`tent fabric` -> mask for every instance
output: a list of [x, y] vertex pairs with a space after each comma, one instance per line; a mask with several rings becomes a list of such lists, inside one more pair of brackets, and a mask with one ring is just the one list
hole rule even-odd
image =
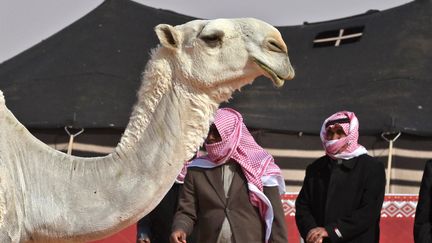
[[[316, 23], [306, 23], [300, 26], [286, 26], [278, 27], [289, 47], [289, 54], [298, 76], [278, 90], [265, 78], [258, 78], [253, 86], [248, 86], [234, 95], [234, 99], [225, 105], [240, 110], [250, 128], [270, 130], [280, 132], [300, 132], [317, 135], [323, 119], [338, 110], [350, 110], [356, 113], [360, 121], [360, 134], [377, 135], [383, 132], [399, 132], [424, 136], [432, 136], [432, 97], [429, 93], [432, 88], [432, 82], [428, 71], [432, 69], [432, 20], [430, 16], [432, 5], [430, 0], [412, 2], [383, 12], [372, 11], [362, 15], [331, 21]], [[158, 44], [153, 28], [159, 23], [180, 24], [195, 18], [176, 13], [144, 6], [128, 0], [107, 0], [88, 14], [51, 37], [0, 65], [0, 89], [4, 91], [7, 105], [22, 123], [31, 128], [59, 128], [67, 125], [86, 128], [112, 128], [125, 129], [132, 107], [136, 100], [136, 92], [140, 84], [140, 75], [149, 57], [150, 50]], [[340, 29], [350, 30], [350, 28], [362, 30], [362, 35], [354, 42], [338, 46], [314, 47], [313, 40], [324, 33], [339, 33]]]
[[158, 42], [153, 29], [157, 24], [164, 23], [175, 25], [192, 20], [192, 18], [168, 11], [150, 8], [131, 1], [121, 0], [108, 0], [85, 16], [56, 34], [13, 58], [0, 65], [0, 88], [4, 93], [7, 105], [19, 120], [28, 127], [41, 128], [48, 128], [69, 126], [89, 128], [124, 128], [128, 122], [129, 116], [136, 99], [136, 93], [140, 83], [140, 75], [150, 55], [150, 50], [156, 46]]
[[[267, 82], [257, 82], [253, 86], [244, 88], [241, 93], [237, 93], [230, 105], [236, 107], [244, 116], [250, 127], [318, 134], [320, 125], [325, 118], [339, 110], [349, 110], [355, 112], [360, 122], [360, 134], [379, 134], [383, 132], [398, 132], [428, 136], [432, 135], [432, 97], [429, 92], [432, 88], [432, 80], [429, 74], [432, 69], [432, 26], [432, 1], [416, 1], [382, 12], [372, 11], [363, 15], [327, 22], [280, 28], [289, 48], [289, 55], [296, 71], [295, 79], [286, 83], [281, 89], [275, 89]], [[314, 37], [323, 31], [336, 30], [357, 26], [364, 27], [363, 34], [358, 42], [339, 46], [313, 48]]]
[[[309, 135], [298, 133], [280, 133], [271, 131], [261, 130], [251, 130], [251, 133], [257, 142], [273, 156], [277, 165], [281, 168], [286, 186], [286, 191], [291, 192], [298, 192], [302, 185], [306, 167], [316, 159], [324, 154], [324, 152], [319, 135]], [[432, 157], [432, 137], [421, 137], [413, 135], [402, 134], [394, 143], [394, 149], [392, 159], [391, 192], [396, 193], [418, 193], [423, 171], [426, 161]], [[115, 147], [120, 140], [123, 130], [121, 129], [109, 128], [111, 129], [86, 129], [82, 134], [75, 137], [72, 149], [72, 154], [76, 156], [90, 157], [101, 156], [113, 152]], [[68, 147], [69, 137], [63, 128], [57, 129], [30, 129], [31, 133], [48, 145], [60, 151], [66, 152]], [[384, 140], [379, 136], [369, 136], [360, 136], [359, 141], [369, 152], [369, 154], [375, 157], [387, 167], [389, 143]]]

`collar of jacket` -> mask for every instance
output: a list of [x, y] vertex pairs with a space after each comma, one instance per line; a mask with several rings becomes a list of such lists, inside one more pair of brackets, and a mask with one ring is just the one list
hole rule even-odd
[[[350, 170], [352, 170], [355, 166], [358, 160], [358, 157], [354, 157], [354, 158], [347, 160], [343, 160], [342, 158], [342, 166]], [[329, 161], [329, 166], [335, 165], [337, 164], [337, 160], [332, 159], [331, 157], [327, 156]]]

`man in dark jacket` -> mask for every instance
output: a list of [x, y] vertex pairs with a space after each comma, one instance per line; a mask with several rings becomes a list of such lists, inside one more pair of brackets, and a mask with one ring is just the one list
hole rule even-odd
[[227, 108], [217, 110], [214, 123], [211, 127], [205, 145], [208, 154], [195, 160], [188, 166], [188, 170], [180, 196], [178, 209], [173, 221], [173, 232], [170, 239], [172, 243], [184, 243], [187, 235], [196, 227], [197, 231], [197, 242], [208, 243], [261, 243], [265, 242], [278, 243], [287, 243], [287, 235], [284, 215], [280, 195], [285, 189], [284, 181], [279, 168], [274, 162], [273, 157], [256, 143], [244, 124], [241, 115], [234, 110]]
[[342, 111], [331, 116], [324, 121], [320, 135], [326, 154], [307, 167], [306, 174], [302, 188], [296, 201], [296, 222], [302, 238], [308, 243], [330, 242], [335, 243], [379, 243], [379, 232], [380, 212], [384, 198], [385, 182], [385, 172], [383, 164], [367, 154], [367, 150], [362, 146], [358, 144], [358, 121], [354, 113], [346, 111]]
[[416, 210], [414, 225], [414, 239], [415, 243], [431, 243], [432, 241], [432, 197], [432, 159], [426, 162], [419, 193], [419, 198]]

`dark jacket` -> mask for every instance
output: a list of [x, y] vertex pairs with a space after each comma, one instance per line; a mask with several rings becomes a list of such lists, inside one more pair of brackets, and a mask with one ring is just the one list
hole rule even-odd
[[432, 203], [431, 199], [432, 195], [432, 159], [426, 162], [419, 193], [419, 197], [417, 206], [416, 211], [414, 225], [414, 239], [415, 243], [432, 243], [432, 209], [431, 211]]
[[[312, 228], [319, 227], [324, 227], [330, 236], [323, 242], [364, 243], [372, 243], [379, 242], [379, 230], [380, 212], [384, 198], [385, 182], [385, 172], [383, 164], [372, 157], [367, 155], [362, 155], [349, 160], [343, 160], [341, 165], [327, 156], [323, 156], [307, 167], [306, 174], [302, 188], [296, 201], [296, 222], [302, 238], [306, 239], [307, 234]], [[343, 238], [339, 237], [335, 229], [338, 229]]]
[[[192, 231], [193, 227], [197, 225], [197, 242], [215, 243], [217, 240], [225, 216], [229, 220], [234, 239], [236, 243], [260, 243], [264, 242], [265, 234], [265, 225], [260, 216], [258, 209], [250, 204], [248, 193], [247, 181], [242, 172], [240, 167], [237, 165], [227, 199], [225, 196], [221, 176], [221, 167], [217, 167], [209, 169], [197, 168], [188, 168], [188, 172], [185, 179], [184, 185], [180, 194], [178, 210], [174, 218], [173, 230], [183, 229], [188, 235]], [[274, 219], [272, 227], [272, 233], [269, 242], [287, 243], [287, 235], [284, 215], [281, 200], [277, 187], [264, 187], [264, 192], [272, 204], [274, 212]]]

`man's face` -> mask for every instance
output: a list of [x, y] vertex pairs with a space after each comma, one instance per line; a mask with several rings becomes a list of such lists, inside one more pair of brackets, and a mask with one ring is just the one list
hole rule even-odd
[[206, 143], [209, 144], [217, 143], [218, 142], [222, 141], [222, 139], [215, 125], [213, 123], [210, 127], [208, 135], [206, 139]]
[[326, 139], [329, 140], [335, 140], [340, 139], [347, 136], [344, 131], [342, 127], [338, 124], [336, 124], [328, 127], [326, 131]]

